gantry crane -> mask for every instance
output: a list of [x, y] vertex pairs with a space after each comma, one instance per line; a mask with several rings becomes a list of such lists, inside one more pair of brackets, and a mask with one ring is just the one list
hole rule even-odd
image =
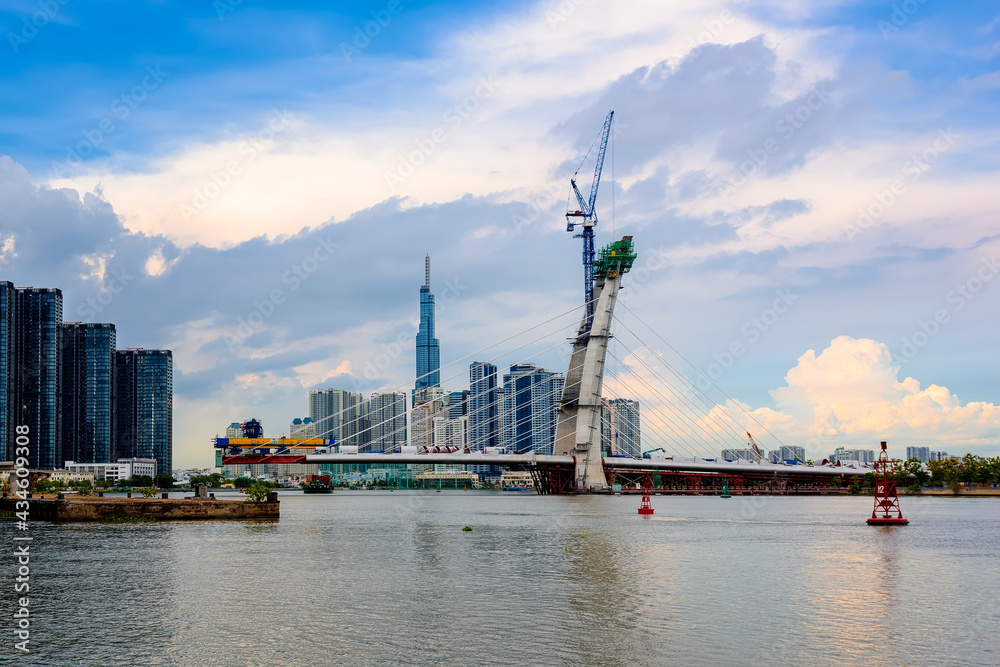
[[[614, 111], [608, 113], [603, 127], [593, 180], [588, 200], [585, 200], [576, 183], [577, 171], [571, 179], [571, 185], [580, 209], [566, 211], [567, 231], [572, 232], [577, 224], [582, 225], [583, 254], [586, 318], [585, 328], [588, 332], [593, 321], [594, 305], [593, 287], [594, 243], [594, 227], [598, 222], [595, 206], [606, 150], [611, 128]], [[578, 223], [573, 218], [582, 218]]]

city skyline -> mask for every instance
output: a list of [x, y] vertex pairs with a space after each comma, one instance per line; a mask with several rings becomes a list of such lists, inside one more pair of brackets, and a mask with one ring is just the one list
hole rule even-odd
[[[896, 457], [908, 446], [993, 456], [1000, 452], [1000, 353], [993, 339], [997, 294], [996, 198], [995, 7], [978, 1], [951, 9], [926, 3], [901, 18], [891, 8], [834, 2], [778, 13], [770, 3], [711, 2], [685, 8], [652, 3], [628, 13], [610, 3], [407, 6], [357, 53], [342, 50], [371, 19], [372, 8], [346, 7], [333, 13], [296, 3], [238, 5], [232, 12], [159, 5], [60, 5], [61, 17], [7, 52], [0, 88], [19, 103], [1, 111], [7, 129], [0, 147], [0, 267], [16, 285], [64, 285], [65, 321], [117, 322], [120, 347], [153, 346], [175, 351], [175, 462], [183, 468], [206, 465], [209, 434], [249, 413], [282, 426], [302, 411], [302, 394], [331, 385], [366, 394], [412, 383], [419, 316], [412, 296], [423, 255], [433, 254], [442, 367], [579, 304], [579, 244], [564, 232], [568, 184], [610, 108], [616, 116], [599, 200], [598, 246], [622, 234], [635, 235], [639, 257], [622, 293], [623, 305], [654, 327], [654, 355], [674, 348], [710, 379], [750, 412], [790, 446], [821, 436], [821, 449], [872, 448], [885, 439]], [[248, 36], [301, 29], [307, 11], [311, 39], [275, 42]], [[0, 9], [0, 24], [19, 37], [24, 13]], [[123, 23], [156, 26], [141, 42], [114, 29]], [[621, 349], [621, 366], [641, 373], [640, 352]], [[653, 411], [658, 401], [623, 390]]]
[[156, 459], [157, 474], [170, 474], [173, 469], [173, 362], [171, 350], [133, 348], [117, 350], [117, 329], [114, 323], [63, 322], [63, 292], [55, 287], [16, 287], [8, 281], [0, 281], [0, 432], [0, 460], [12, 460], [15, 427], [26, 426], [31, 440], [26, 459], [32, 468], [59, 469], [68, 461], [80, 463], [113, 463], [121, 459]]

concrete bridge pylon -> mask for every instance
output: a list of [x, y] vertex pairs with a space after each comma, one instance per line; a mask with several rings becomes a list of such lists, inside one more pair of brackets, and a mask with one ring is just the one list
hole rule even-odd
[[589, 493], [602, 490], [606, 485], [601, 448], [602, 390], [606, 356], [614, 310], [624, 274], [629, 271], [636, 257], [632, 236], [625, 236], [622, 240], [611, 243], [600, 250], [594, 266], [594, 302], [593, 319], [589, 326], [586, 308], [573, 348], [561, 398], [553, 449], [553, 454], [574, 456], [575, 462], [575, 475], [570, 488], [564, 488], [563, 492]]

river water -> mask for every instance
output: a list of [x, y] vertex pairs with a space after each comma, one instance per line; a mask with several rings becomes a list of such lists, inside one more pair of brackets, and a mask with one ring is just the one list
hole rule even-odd
[[[31, 524], [31, 653], [19, 658], [27, 665], [237, 665], [402, 664], [663, 665], [842, 665], [1000, 665], [1000, 499], [901, 499], [909, 527], [867, 527], [871, 497], [654, 497], [655, 517], [637, 516], [638, 497], [566, 497], [494, 492], [339, 491], [331, 495], [282, 494], [282, 519], [268, 522], [168, 522], [149, 524]], [[4, 618], [12, 618], [14, 565], [7, 557], [1, 599]], [[0, 655], [14, 655], [12, 632], [6, 632]], [[5, 520], [0, 525], [11, 536], [15, 525]]]

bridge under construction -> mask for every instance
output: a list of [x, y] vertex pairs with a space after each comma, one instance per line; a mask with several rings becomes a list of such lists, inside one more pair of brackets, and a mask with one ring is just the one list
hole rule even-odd
[[[566, 347], [567, 337], [572, 344], [570, 352], [546, 363], [558, 363], [569, 356], [562, 384], [550, 382], [550, 374], [516, 390], [498, 410], [501, 399], [456, 406], [463, 410], [488, 411], [513, 432], [523, 427], [539, 433], [550, 430], [527, 447], [487, 447], [481, 442], [460, 441], [458, 446], [399, 446], [398, 451], [376, 452], [326, 436], [336, 429], [318, 425], [319, 438], [263, 438], [258, 423], [252, 422], [242, 438], [216, 438], [218, 465], [297, 463], [343, 465], [495, 466], [530, 472], [539, 494], [597, 493], [654, 483], [654, 492], [698, 493], [721, 486], [732, 493], [786, 493], [827, 490], [832, 481], [861, 477], [872, 470], [861, 466], [780, 460], [765, 456], [748, 430], [768, 433], [783, 452], [787, 448], [735, 400], [728, 396], [720, 402], [706, 394], [706, 386], [723, 391], [704, 374], [694, 383], [687, 375], [700, 372], [647, 325], [652, 334], [685, 363], [668, 361], [664, 352], [645, 341], [615, 313], [623, 283], [638, 257], [632, 236], [625, 236], [595, 252], [596, 199], [614, 112], [609, 113], [602, 128], [593, 181], [588, 199], [578, 190], [575, 174], [570, 183], [579, 207], [566, 212], [568, 232], [582, 227], [584, 280], [584, 304], [501, 341], [512, 346], [490, 360], [538, 347], [540, 342], [557, 338], [557, 342], [518, 361], [511, 369]], [[376, 430], [384, 441], [387, 428], [404, 431], [404, 443], [433, 442], [438, 436], [414, 438], [418, 422], [431, 423], [425, 405], [446, 395], [439, 387], [439, 370], [436, 365], [415, 381], [423, 404], [410, 407], [410, 426], [399, 426], [398, 414], [380, 422], [363, 424], [354, 412], [350, 438]], [[609, 439], [608, 399], [626, 400], [629, 395], [642, 395], [650, 404], [636, 419], [632, 451], [624, 456]], [[535, 417], [507, 403], [522, 393], [554, 407], [550, 427], [524, 424]], [[434, 316], [428, 259], [421, 304], [422, 316]], [[643, 442], [661, 445], [640, 455], [638, 434], [640, 422]], [[346, 408], [326, 419], [342, 422], [350, 410]], [[553, 326], [555, 330], [530, 339], [542, 326]], [[582, 311], [577, 326], [564, 321]], [[520, 335], [530, 338], [519, 345], [510, 342]], [[559, 334], [571, 326], [576, 330], [569, 336]], [[605, 383], [611, 365], [612, 388]], [[623, 304], [636, 323], [642, 320]], [[649, 457], [649, 453], [663, 451], [663, 457]], [[613, 346], [626, 346], [624, 353], [614, 351]], [[706, 452], [715, 446], [722, 456]], [[485, 353], [500, 342], [474, 353]], [[751, 448], [744, 448], [744, 432]], [[442, 430], [446, 439], [455, 432]]]

